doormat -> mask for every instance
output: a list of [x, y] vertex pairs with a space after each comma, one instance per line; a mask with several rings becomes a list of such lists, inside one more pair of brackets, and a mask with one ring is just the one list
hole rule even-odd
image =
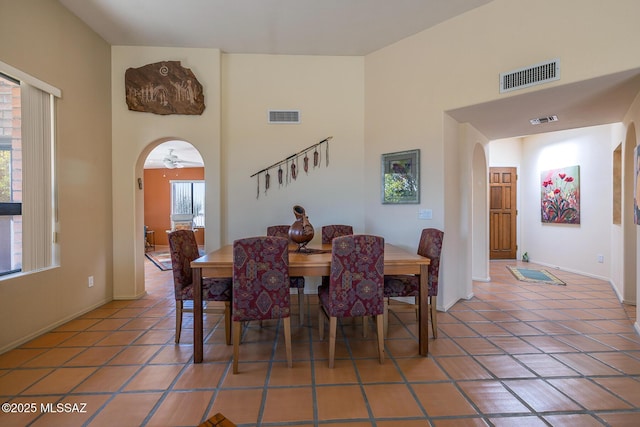
[[521, 281], [529, 282], [544, 283], [558, 285], [566, 285], [566, 283], [559, 279], [555, 276], [546, 270], [537, 270], [520, 268], [511, 266], [506, 266], [516, 278]]
[[149, 252], [144, 255], [162, 271], [172, 270], [171, 256], [169, 252]]

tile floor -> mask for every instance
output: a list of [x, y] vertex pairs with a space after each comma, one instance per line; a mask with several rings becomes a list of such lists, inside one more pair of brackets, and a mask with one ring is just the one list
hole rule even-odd
[[136, 301], [114, 301], [0, 356], [0, 399], [19, 413], [0, 413], [0, 426], [195, 426], [219, 411], [239, 426], [437, 426], [640, 426], [640, 337], [634, 332], [635, 307], [620, 305], [608, 283], [558, 270], [552, 271], [568, 285], [559, 286], [518, 282], [505, 267], [507, 262], [491, 262], [491, 283], [474, 282], [475, 298], [459, 302], [446, 313], [438, 313], [439, 338], [430, 340], [430, 357], [417, 357], [415, 314], [398, 310], [391, 315], [385, 363], [380, 366], [376, 358], [375, 331], [371, 322], [368, 339], [363, 339], [361, 322], [346, 322], [340, 326], [335, 369], [327, 369], [328, 343], [318, 341], [315, 297], [309, 297], [305, 326], [300, 326], [296, 316], [292, 317], [294, 368], [286, 368], [281, 327], [278, 323], [252, 324], [245, 330], [239, 375], [230, 374], [231, 346], [225, 346], [221, 316], [214, 314], [205, 316], [205, 363], [192, 365], [192, 316], [187, 313], [180, 346], [174, 344], [174, 307], [171, 272], [162, 272], [150, 262], [146, 267], [148, 296]]

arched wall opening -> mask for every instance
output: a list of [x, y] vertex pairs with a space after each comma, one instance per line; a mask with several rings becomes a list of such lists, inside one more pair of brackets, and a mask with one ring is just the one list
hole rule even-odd
[[484, 147], [478, 143], [473, 147], [472, 162], [472, 180], [473, 184], [472, 201], [472, 225], [473, 229], [472, 238], [472, 280], [490, 281], [489, 266], [489, 236], [488, 232], [489, 226], [488, 213], [489, 209], [488, 204], [488, 163]]
[[[161, 210], [165, 210], [166, 216], [163, 222], [149, 226], [149, 230], [153, 230], [155, 249], [168, 251], [167, 230], [171, 229], [170, 216], [170, 181], [175, 180], [204, 180], [204, 166], [192, 164], [188, 162], [170, 167], [164, 164], [155, 167], [152, 163], [162, 163], [163, 158], [166, 158], [172, 143], [179, 142], [190, 150], [194, 151], [201, 162], [202, 157], [196, 147], [184, 138], [167, 137], [152, 141], [142, 150], [136, 162], [135, 171], [137, 186], [135, 201], [135, 230], [141, 230], [136, 236], [135, 268], [136, 286], [139, 295], [144, 293], [145, 285], [144, 268], [145, 254], [147, 250], [146, 228], [149, 217], [144, 214], [149, 207], [149, 203], [162, 203]], [[205, 234], [205, 229], [201, 228], [196, 235], [199, 244], [204, 246]], [[145, 171], [145, 163], [152, 168]], [[182, 160], [179, 152], [177, 157]]]

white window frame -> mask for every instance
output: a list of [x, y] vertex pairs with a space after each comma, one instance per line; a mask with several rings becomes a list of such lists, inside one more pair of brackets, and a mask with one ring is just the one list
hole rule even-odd
[[191, 212], [175, 212], [174, 188], [174, 184], [178, 184], [191, 183], [192, 193], [193, 195], [193, 184], [199, 184], [206, 185], [204, 180], [170, 180], [171, 209], [171, 216], [178, 214], [189, 214], [193, 215], [194, 227], [197, 228], [204, 228], [206, 215], [205, 208], [205, 197], [203, 189], [202, 211], [201, 220], [195, 211], [193, 213], [193, 198], [191, 201], [192, 208]]
[[21, 111], [23, 189], [22, 200], [22, 257], [21, 270], [0, 276], [0, 280], [59, 266], [58, 246], [56, 240], [57, 211], [55, 165], [55, 98], [61, 98], [60, 90], [1, 61], [0, 62], [0, 73], [19, 82], [22, 102]]

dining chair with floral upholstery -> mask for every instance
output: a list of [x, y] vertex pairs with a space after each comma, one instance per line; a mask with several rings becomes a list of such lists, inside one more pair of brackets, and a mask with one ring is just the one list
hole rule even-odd
[[233, 373], [238, 374], [239, 349], [242, 332], [242, 323], [255, 320], [282, 319], [288, 367], [292, 367], [290, 314], [290, 283], [288, 271], [289, 267], [288, 248], [289, 242], [287, 238], [268, 236], [259, 236], [235, 240], [233, 244], [233, 269], [232, 316], [234, 332], [233, 337]]
[[[303, 276], [290, 276], [290, 289], [296, 289], [298, 299], [299, 313], [299, 320], [301, 326], [304, 320], [304, 309], [305, 301], [304, 297], [305, 279]], [[290, 225], [276, 225], [267, 227], [267, 236], [274, 236], [289, 239], [289, 231]]]
[[[194, 289], [191, 262], [200, 257], [199, 250], [193, 230], [179, 230], [168, 233], [168, 238], [171, 257], [176, 305], [176, 323], [175, 342], [179, 344], [181, 332], [183, 312], [194, 312], [189, 308], [184, 308], [184, 301], [193, 301], [193, 293]], [[225, 331], [226, 344], [231, 344], [231, 318], [232, 278], [202, 278], [202, 300], [224, 302]], [[205, 309], [206, 312], [219, 311], [215, 310]]]
[[353, 227], [350, 225], [344, 225], [339, 224], [335, 225], [327, 225], [323, 226], [321, 230], [322, 234], [322, 243], [325, 244], [331, 243], [334, 238], [336, 237], [353, 234]]
[[[384, 239], [378, 236], [368, 235], [348, 235], [334, 238], [332, 242], [332, 252], [331, 271], [328, 285], [322, 285], [318, 288], [319, 306], [319, 331], [320, 339], [324, 339], [324, 326], [325, 318], [329, 319], [329, 367], [334, 368], [336, 331], [338, 318], [363, 317], [376, 316], [378, 354], [380, 363], [384, 362], [383, 310], [384, 246]], [[368, 324], [364, 324], [365, 331]]]
[[[444, 235], [443, 231], [433, 228], [427, 228], [422, 230], [420, 241], [418, 247], [417, 254], [430, 259], [430, 263], [428, 269], [428, 310], [432, 327], [433, 336], [437, 339], [437, 322], [436, 303], [435, 299], [438, 293], [438, 281], [443, 240]], [[388, 328], [388, 299], [392, 297], [418, 297], [420, 284], [419, 276], [411, 275], [384, 275], [384, 282], [385, 310], [385, 336]]]
[[[347, 235], [353, 235], [353, 227], [350, 225], [335, 224], [337, 225], [327, 225], [323, 226], [321, 230], [322, 238], [322, 244], [330, 244], [334, 238]], [[322, 276], [322, 285], [328, 285], [329, 281], [329, 276]]]

